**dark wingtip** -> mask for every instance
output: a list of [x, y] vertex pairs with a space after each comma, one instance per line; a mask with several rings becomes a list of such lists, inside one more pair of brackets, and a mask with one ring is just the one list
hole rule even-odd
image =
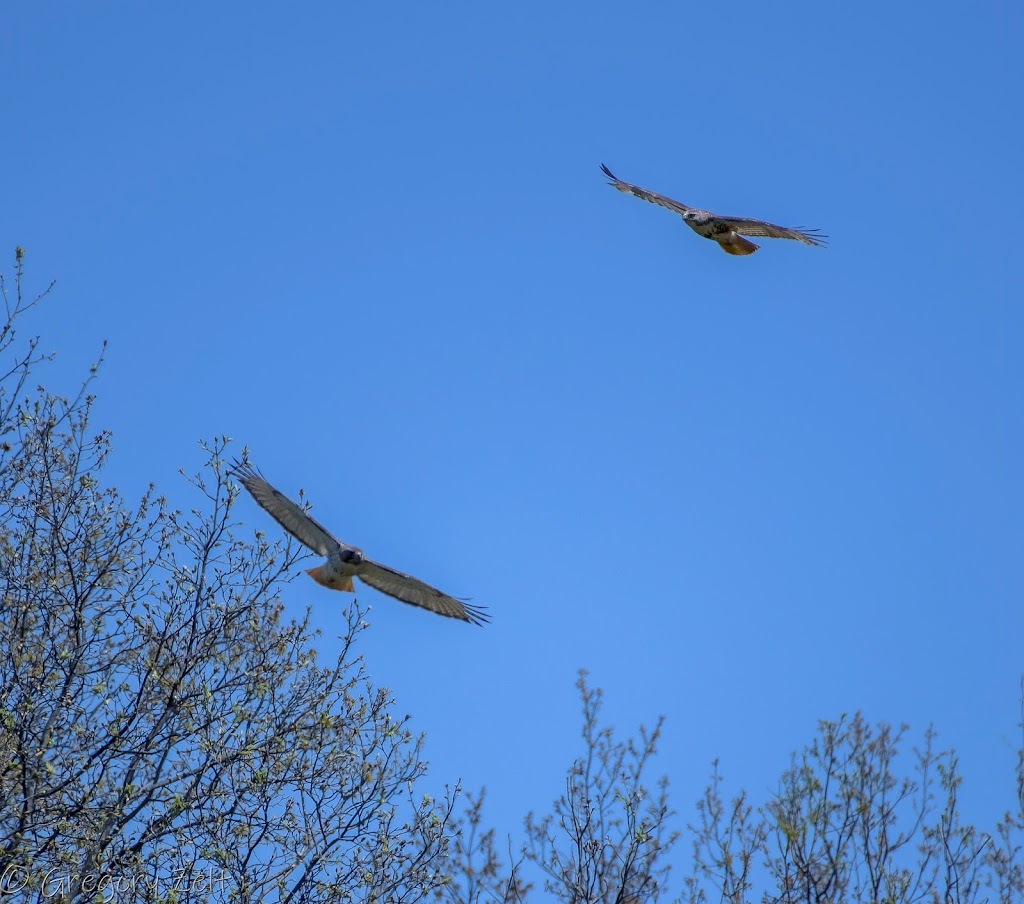
[[609, 184], [613, 185], [621, 180], [617, 179], [607, 166], [603, 164], [600, 164], [600, 168], [603, 174], [613, 181]]
[[470, 598], [458, 598], [459, 603], [462, 604], [465, 614], [464, 620], [472, 624], [480, 626], [490, 623], [491, 619], [486, 607], [474, 606], [468, 604]]
[[802, 234], [814, 244], [823, 247], [827, 247], [829, 236], [823, 233], [817, 228], [811, 228], [797, 227], [796, 231]]
[[245, 459], [234, 458], [231, 462], [227, 471], [228, 476], [236, 479], [243, 483], [249, 479], [258, 479], [263, 477], [259, 471]]
[[491, 623], [491, 617], [487, 612], [485, 607], [471, 606], [463, 604], [466, 612], [466, 621], [477, 626], [483, 626]]

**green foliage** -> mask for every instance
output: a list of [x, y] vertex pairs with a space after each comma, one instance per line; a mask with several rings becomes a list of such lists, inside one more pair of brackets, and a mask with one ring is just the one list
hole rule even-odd
[[[1022, 899], [1020, 840], [1024, 827], [1024, 799], [1018, 799], [1016, 813], [1008, 812], [992, 836], [959, 821], [959, 795], [962, 783], [955, 751], [936, 751], [934, 730], [926, 730], [921, 745], [912, 751], [909, 767], [899, 749], [907, 731], [883, 723], [873, 726], [860, 714], [820, 723], [817, 737], [797, 755], [781, 778], [775, 796], [755, 811], [743, 791], [727, 806], [722, 798], [722, 781], [716, 762], [711, 782], [697, 806], [697, 823], [690, 827], [694, 840], [694, 869], [686, 884], [689, 904], [715, 900], [730, 902], [870, 902], [901, 904], [918, 901], [957, 904], [994, 900], [1008, 904]], [[1018, 767], [1018, 785], [1024, 777], [1024, 760]]]
[[[935, 750], [935, 734], [930, 728], [909, 755], [901, 751], [907, 728], [870, 724], [861, 714], [819, 723], [817, 736], [793, 758], [774, 795], [758, 807], [744, 790], [727, 803], [717, 761], [687, 833], [692, 845], [691, 865], [678, 901], [699, 904], [715, 901], [731, 904], [912, 904], [978, 904], [988, 901], [1010, 904], [1024, 900], [1024, 707], [1015, 801], [991, 835], [961, 822], [958, 802], [963, 783], [955, 752]], [[437, 895], [457, 904], [529, 901], [538, 889], [529, 878], [542, 877], [542, 890], [552, 899], [570, 904], [634, 904], [673, 899], [669, 888], [674, 846], [680, 836], [668, 827], [672, 816], [666, 778], [657, 783], [657, 794], [649, 793], [644, 776], [650, 765], [662, 722], [649, 734], [641, 728], [636, 739], [614, 740], [610, 728], [598, 727], [601, 693], [588, 687], [582, 673], [578, 685], [583, 703], [583, 755], [569, 768], [566, 790], [546, 817], [526, 816], [523, 840], [517, 847], [509, 839], [506, 858], [499, 852], [494, 829], [483, 828], [484, 793], [470, 799], [451, 853], [452, 879]]]
[[443, 889], [443, 897], [459, 904], [474, 904], [491, 900], [509, 902], [525, 900], [536, 886], [523, 875], [527, 870], [542, 879], [542, 889], [555, 900], [573, 904], [605, 902], [609, 904], [634, 904], [656, 900], [664, 894], [671, 867], [670, 855], [679, 835], [667, 826], [673, 814], [668, 805], [668, 780], [662, 777], [651, 791], [644, 776], [656, 751], [663, 720], [650, 732], [641, 725], [636, 739], [616, 740], [611, 726], [600, 726], [602, 691], [588, 686], [586, 672], [581, 671], [577, 683], [583, 710], [583, 754], [569, 767], [565, 792], [554, 801], [551, 813], [539, 818], [530, 812], [524, 820], [525, 841], [514, 859], [509, 842], [509, 868], [497, 850], [494, 830], [480, 831], [484, 794], [470, 800], [452, 855], [453, 881]]
[[[346, 612], [342, 651], [335, 663], [319, 666], [309, 620], [285, 621], [278, 593], [303, 553], [292, 545], [237, 535], [231, 514], [237, 490], [223, 475], [226, 438], [204, 445], [205, 467], [187, 479], [197, 505], [184, 512], [150, 489], [132, 503], [103, 481], [112, 438], [90, 426], [91, 386], [100, 362], [70, 399], [31, 385], [29, 376], [48, 359], [35, 339], [16, 345], [17, 328], [53, 287], [31, 298], [22, 295], [23, 251], [16, 250], [13, 287], [0, 279], [6, 318], [0, 329], [0, 634], [8, 644], [0, 663], [0, 895], [18, 901], [253, 902], [412, 902], [430, 896], [462, 904], [524, 901], [540, 893], [566, 904], [637, 904], [668, 899], [677, 841], [667, 779], [648, 781], [663, 722], [622, 741], [600, 723], [601, 693], [580, 676], [582, 747], [549, 814], [525, 816], [523, 841], [500, 852], [495, 830], [483, 827], [484, 794], [471, 796], [463, 819], [451, 818], [457, 789], [439, 802], [415, 789], [424, 772], [420, 739], [394, 717], [389, 693], [372, 686], [353, 647], [365, 625], [356, 606]], [[771, 798], [757, 805], [744, 790], [727, 803], [717, 762], [687, 832], [693, 855], [678, 901], [780, 904], [1024, 901], [1024, 736], [1018, 757], [1014, 801], [990, 834], [961, 822], [959, 802], [964, 785], [955, 751], [937, 750], [931, 729], [907, 755], [905, 726], [873, 725], [859, 714], [819, 723], [817, 736], [794, 757]]]
[[43, 361], [36, 339], [16, 348], [16, 327], [49, 291], [29, 300], [22, 296], [22, 253], [17, 254], [14, 287], [2, 286], [7, 318], [0, 330], [0, 354], [12, 358], [0, 374], [0, 632], [8, 643], [0, 665], [0, 865], [9, 899], [85, 901], [115, 890], [118, 901], [416, 901], [440, 883], [453, 795], [436, 804], [412, 793], [424, 771], [419, 740], [403, 720], [393, 718], [390, 694], [372, 686], [352, 648], [364, 625], [355, 606], [345, 616], [342, 652], [335, 663], [319, 666], [309, 621], [285, 621], [277, 591], [294, 571], [298, 548], [237, 535], [231, 512], [237, 490], [224, 477], [225, 438], [205, 445], [206, 467], [188, 479], [196, 505], [186, 512], [174, 508], [151, 487], [133, 504], [103, 481], [111, 435], [91, 428], [89, 381], [70, 399], [30, 386], [29, 373]]

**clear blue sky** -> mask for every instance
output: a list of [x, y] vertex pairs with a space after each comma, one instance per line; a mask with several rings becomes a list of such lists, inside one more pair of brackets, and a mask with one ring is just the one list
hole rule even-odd
[[[1024, 7], [1006, 2], [847, 5], [823, 3], [676, 3], [356, 4], [8, 4], [0, 37], [3, 121], [0, 247], [26, 246], [29, 281], [59, 287], [33, 324], [60, 356], [46, 383], [67, 389], [108, 338], [95, 422], [116, 432], [109, 479], [133, 496], [151, 479], [179, 505], [190, 502], [176, 470], [200, 465], [197, 438], [230, 434], [282, 491], [305, 489], [320, 520], [371, 555], [490, 608], [494, 624], [482, 630], [419, 613], [366, 590], [374, 624], [362, 644], [369, 670], [427, 735], [432, 781], [489, 785], [492, 821], [514, 831], [524, 810], [549, 805], [578, 746], [577, 668], [606, 690], [606, 715], [622, 732], [665, 713], [668, 725], [656, 768], [672, 776], [675, 804], [686, 813], [717, 755], [728, 779], [762, 797], [819, 720], [861, 708], [870, 720], [909, 721], [916, 738], [930, 721], [963, 754], [965, 815], [988, 824], [1009, 802], [1024, 635], [1023, 256], [1020, 237]], [[730, 258], [665, 212], [608, 189], [597, 167], [602, 161], [623, 178], [713, 210], [820, 228], [833, 238], [827, 251], [768, 239], [754, 257]], [[304, 581], [288, 589], [293, 612], [309, 605], [331, 653], [344, 599]], [[276, 528], [246, 499], [237, 512], [252, 530]]]

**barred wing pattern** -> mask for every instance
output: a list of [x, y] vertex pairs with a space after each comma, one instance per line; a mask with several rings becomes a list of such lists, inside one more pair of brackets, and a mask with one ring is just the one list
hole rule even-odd
[[750, 218], [726, 217], [716, 217], [716, 220], [737, 233], [748, 236], [793, 239], [812, 246], [825, 247], [827, 237], [816, 229], [787, 228], [756, 219]]
[[275, 488], [253, 467], [236, 461], [232, 466], [230, 473], [239, 480], [257, 503], [266, 511], [292, 536], [312, 551], [326, 557], [344, 546], [302, 508]]
[[693, 208], [660, 194], [620, 180], [602, 163], [601, 170], [610, 180], [609, 184], [618, 190], [671, 211], [680, 215], [688, 226], [703, 237], [717, 242], [724, 251], [736, 255], [746, 255], [754, 253], [760, 246], [741, 237], [746, 236], [792, 239], [811, 246], [825, 247], [827, 236], [814, 229], [788, 228], [757, 219], [738, 217], [724, 217], [702, 209]]
[[490, 620], [483, 608], [471, 606], [411, 576], [366, 558], [358, 548], [339, 541], [300, 506], [276, 489], [252, 465], [235, 461], [229, 473], [241, 482], [257, 503], [275, 519], [288, 533], [304, 545], [327, 559], [324, 564], [306, 572], [318, 583], [331, 589], [353, 592], [352, 578], [357, 577], [376, 589], [402, 602], [417, 606], [443, 616], [459, 619], [475, 625], [485, 624]]
[[382, 564], [367, 559], [357, 568], [356, 575], [363, 581], [378, 590], [403, 602], [424, 608], [441, 615], [462, 619], [476, 625], [481, 625], [490, 621], [489, 617], [482, 608], [468, 605], [465, 601], [450, 596], [424, 582]]
[[686, 205], [660, 194], [620, 180], [613, 174], [607, 166], [601, 163], [601, 171], [611, 180], [609, 184], [621, 191], [669, 210], [682, 215], [691, 209]]

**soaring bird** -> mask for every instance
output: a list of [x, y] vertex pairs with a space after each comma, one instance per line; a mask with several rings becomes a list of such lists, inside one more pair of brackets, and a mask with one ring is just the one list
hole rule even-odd
[[809, 245], [825, 247], [827, 237], [814, 229], [807, 230], [783, 227], [753, 218], [719, 216], [708, 211], [689, 207], [668, 197], [625, 182], [617, 178], [603, 163], [600, 170], [612, 181], [608, 183], [620, 191], [660, 206], [681, 215], [685, 223], [699, 235], [717, 242], [725, 252], [735, 255], [750, 255], [761, 247], [742, 236], [794, 239]]
[[403, 602], [424, 608], [437, 614], [481, 625], [490, 621], [483, 608], [468, 605], [413, 577], [367, 558], [360, 549], [339, 541], [300, 506], [279, 492], [252, 465], [235, 461], [230, 472], [246, 489], [258, 504], [298, 541], [327, 559], [325, 563], [306, 571], [317, 583], [334, 590], [354, 592], [352, 577], [357, 577], [374, 588]]

